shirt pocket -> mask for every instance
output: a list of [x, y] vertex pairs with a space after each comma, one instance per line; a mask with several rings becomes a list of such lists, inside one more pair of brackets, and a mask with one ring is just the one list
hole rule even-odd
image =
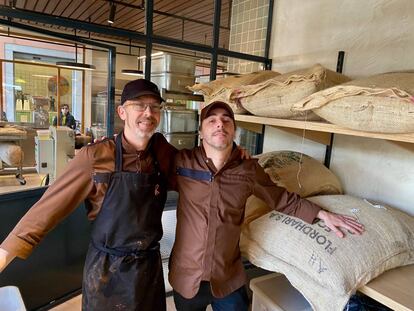
[[221, 215], [226, 222], [230, 222], [236, 224], [241, 224], [244, 218], [245, 203], [247, 199], [251, 194], [251, 184], [249, 178], [245, 176], [238, 174], [227, 174], [220, 176], [220, 209]]

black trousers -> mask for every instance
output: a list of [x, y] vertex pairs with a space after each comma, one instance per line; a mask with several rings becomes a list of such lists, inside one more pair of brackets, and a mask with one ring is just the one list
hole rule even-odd
[[194, 298], [188, 299], [185, 298], [175, 291], [173, 291], [174, 301], [177, 311], [205, 311], [208, 305], [211, 304], [214, 311], [248, 311], [249, 300], [245, 286], [242, 287], [228, 295], [222, 298], [217, 298], [212, 295], [211, 291], [210, 282], [202, 281], [198, 292]]

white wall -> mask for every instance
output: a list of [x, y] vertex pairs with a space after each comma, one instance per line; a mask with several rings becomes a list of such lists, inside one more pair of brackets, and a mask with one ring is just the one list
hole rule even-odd
[[[312, 0], [308, 1], [298, 0], [279, 0], [275, 2], [270, 56], [273, 60], [273, 70], [285, 72], [319, 63], [332, 70], [336, 69], [337, 51], [345, 50], [344, 73], [354, 78], [389, 71], [414, 69], [414, 0]], [[414, 145], [407, 149], [386, 141], [336, 135], [333, 148], [331, 167], [343, 183], [346, 192], [358, 196], [377, 200], [399, 208], [414, 215], [414, 197], [413, 193], [414, 183]], [[302, 139], [267, 126], [263, 151], [289, 149], [299, 150], [322, 160], [325, 146], [305, 140], [302, 145]]]
[[414, 67], [414, 60], [412, 56], [414, 51], [414, 0], [314, 0], [309, 1], [297, 0], [280, 0], [275, 2], [273, 21], [271, 53], [274, 68], [283, 72], [296, 68], [305, 67], [311, 65], [316, 61], [332, 69], [336, 68], [337, 51], [342, 50], [346, 51], [344, 73], [354, 77], [389, 71], [400, 70]]

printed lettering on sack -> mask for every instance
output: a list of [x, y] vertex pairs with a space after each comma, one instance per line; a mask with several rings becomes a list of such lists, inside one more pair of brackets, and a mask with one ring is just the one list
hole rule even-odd
[[318, 273], [320, 274], [326, 271], [327, 269], [327, 268], [323, 266], [322, 258], [318, 256], [313, 252], [308, 262], [309, 263], [311, 267], [315, 268]]
[[[268, 219], [273, 219], [291, 227], [300, 232], [301, 232], [313, 240], [318, 244], [324, 247], [324, 249], [328, 254], [333, 255], [337, 248], [336, 246], [334, 247], [332, 242], [324, 233], [319, 231], [315, 229], [315, 225], [311, 225], [306, 223], [302, 221], [284, 214], [276, 212], [271, 212]], [[316, 225], [328, 233], [332, 230], [325, 225], [322, 221], [321, 221], [316, 224]]]
[[289, 152], [282, 152], [280, 156], [276, 158], [272, 157], [268, 158], [260, 165], [264, 168], [274, 168], [272, 167], [279, 168], [284, 168], [293, 164], [294, 164], [298, 163], [303, 164], [303, 160], [301, 158], [300, 154], [295, 152], [291, 152], [287, 151]]

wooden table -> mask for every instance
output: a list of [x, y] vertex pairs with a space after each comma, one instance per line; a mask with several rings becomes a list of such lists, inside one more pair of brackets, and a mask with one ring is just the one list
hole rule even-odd
[[364, 286], [358, 289], [358, 291], [370, 297], [384, 305], [396, 311], [414, 311], [414, 265], [410, 265], [408, 266], [400, 267], [385, 272]]

